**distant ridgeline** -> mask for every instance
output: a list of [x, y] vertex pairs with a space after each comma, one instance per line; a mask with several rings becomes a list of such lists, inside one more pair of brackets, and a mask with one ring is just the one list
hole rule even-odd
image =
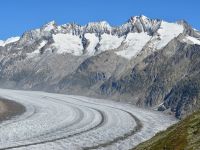
[[172, 23], [157, 19], [151, 19], [144, 16], [136, 16], [131, 18], [120, 26], [112, 27], [106, 21], [89, 23], [84, 26], [72, 23], [62, 25], [58, 25], [53, 21], [39, 28], [24, 33], [21, 37], [11, 38], [5, 41], [0, 41], [0, 84], [1, 88], [23, 89], [30, 90], [40, 90], [89, 96], [114, 99], [114, 100], [128, 102], [143, 107], [149, 107], [170, 113], [174, 113], [176, 117], [181, 118], [200, 108], [200, 32], [194, 29], [184, 21]]

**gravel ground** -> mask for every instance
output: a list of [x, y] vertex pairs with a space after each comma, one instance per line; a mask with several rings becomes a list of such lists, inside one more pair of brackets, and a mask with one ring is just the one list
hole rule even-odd
[[25, 112], [25, 107], [22, 105], [13, 101], [4, 99], [2, 98], [0, 98], [0, 123], [13, 117], [21, 114]]

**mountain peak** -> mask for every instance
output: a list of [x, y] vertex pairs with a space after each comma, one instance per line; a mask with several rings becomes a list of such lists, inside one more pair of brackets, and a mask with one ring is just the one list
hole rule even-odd
[[112, 29], [112, 28], [108, 22], [106, 21], [101, 21], [97, 22], [91, 22], [89, 23], [85, 26], [86, 32], [91, 32], [96, 33], [94, 32], [99, 33], [104, 33], [104, 32], [108, 33], [109, 32], [110, 33]]
[[88, 28], [96, 26], [95, 27], [107, 28], [111, 28], [110, 24], [106, 21], [100, 21], [98, 22], [91, 22], [86, 25], [87, 29]]
[[150, 19], [148, 17], [144, 15], [140, 15], [140, 18], [145, 19]]
[[57, 25], [55, 21], [50, 21], [50, 22], [44, 25], [43, 25], [42, 29], [45, 31], [50, 31], [54, 29]]
[[4, 41], [0, 40], [0, 46], [2, 46], [2, 47], [8, 44], [16, 42], [21, 38], [19, 37], [10, 37], [12, 38], [8, 38], [8, 39]]
[[133, 23], [134, 23], [139, 20], [139, 21], [142, 20], [152, 20], [146, 16], [142, 15], [138, 16], [133, 16], [127, 21]]

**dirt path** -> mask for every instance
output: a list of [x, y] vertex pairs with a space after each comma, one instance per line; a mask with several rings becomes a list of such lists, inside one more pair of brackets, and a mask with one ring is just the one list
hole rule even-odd
[[0, 123], [13, 117], [17, 115], [19, 115], [25, 112], [25, 107], [22, 105], [13, 101], [4, 99], [2, 98], [0, 98]]

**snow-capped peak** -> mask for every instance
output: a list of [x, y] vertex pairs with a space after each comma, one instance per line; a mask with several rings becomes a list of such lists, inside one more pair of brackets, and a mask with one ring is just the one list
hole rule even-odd
[[94, 27], [107, 28], [111, 28], [110, 24], [106, 21], [102, 21], [98, 22], [91, 22], [86, 25], [88, 29], [89, 28]]
[[130, 26], [131, 26], [133, 31], [136, 32], [148, 32], [148, 34], [152, 34], [157, 31], [160, 25], [161, 21], [162, 20], [155, 19], [151, 19], [143, 15], [139, 16], [134, 16], [129, 19], [127, 23], [129, 27]]
[[172, 39], [176, 37], [180, 34], [183, 33], [184, 29], [184, 26], [177, 23], [169, 23], [165, 21], [163, 21], [162, 20], [161, 25], [157, 32], [160, 40], [160, 42], [158, 42], [157, 47], [155, 48], [160, 49], [167, 45], [167, 43], [169, 43]]
[[103, 34], [104, 32], [108, 33], [106, 32], [111, 32], [112, 28], [108, 22], [104, 21], [99, 21], [101, 22], [92, 22], [88, 23], [85, 27], [86, 32], [100, 33]]
[[46, 31], [50, 31], [56, 28], [56, 26], [57, 26], [55, 21], [52, 21], [46, 24], [42, 27], [42, 30]]
[[200, 40], [199, 40], [196, 38], [190, 36], [186, 36], [183, 40], [185, 42], [191, 44], [195, 44], [200, 45]]
[[56, 22], [53, 20], [49, 22], [48, 25], [56, 25]]
[[0, 40], [0, 46], [4, 47], [5, 45], [16, 42], [21, 38], [19, 37], [10, 37], [12, 38], [8, 38], [8, 39], [4, 41]]
[[192, 29], [195, 31], [200, 31], [195, 28]]
[[140, 17], [145, 20], [146, 19], [150, 19], [146, 16], [142, 15]]
[[143, 21], [152, 20], [150, 19], [146, 16], [142, 15], [138, 16], [133, 16], [127, 21], [134, 24], [136, 21]]
[[[164, 47], [173, 39], [179, 35], [184, 32], [185, 27], [184, 24], [178, 23], [171, 23], [156, 19], [151, 19], [143, 15], [132, 17], [125, 23], [120, 26], [111, 26], [108, 22], [104, 21], [96, 22], [91, 22], [83, 26], [79, 25], [75, 23], [70, 23], [57, 26], [55, 21], [52, 21], [46, 24], [41, 28], [28, 32], [21, 37], [19, 44], [21, 46], [31, 46], [34, 42], [37, 46], [36, 49], [38, 53], [38, 46], [40, 49], [40, 45], [46, 44], [44, 50], [45, 52], [45, 48], [50, 49], [54, 49], [51, 51], [59, 54], [63, 53], [67, 53], [78, 56], [85, 55], [89, 55], [89, 56], [98, 54], [104, 51], [112, 50], [116, 51], [118, 55], [126, 58], [131, 59], [135, 56], [140, 53], [142, 49], [147, 47], [152, 51], [158, 50]], [[0, 41], [0, 46], [5, 45], [5, 41]], [[42, 41], [46, 41], [39, 45]]]

